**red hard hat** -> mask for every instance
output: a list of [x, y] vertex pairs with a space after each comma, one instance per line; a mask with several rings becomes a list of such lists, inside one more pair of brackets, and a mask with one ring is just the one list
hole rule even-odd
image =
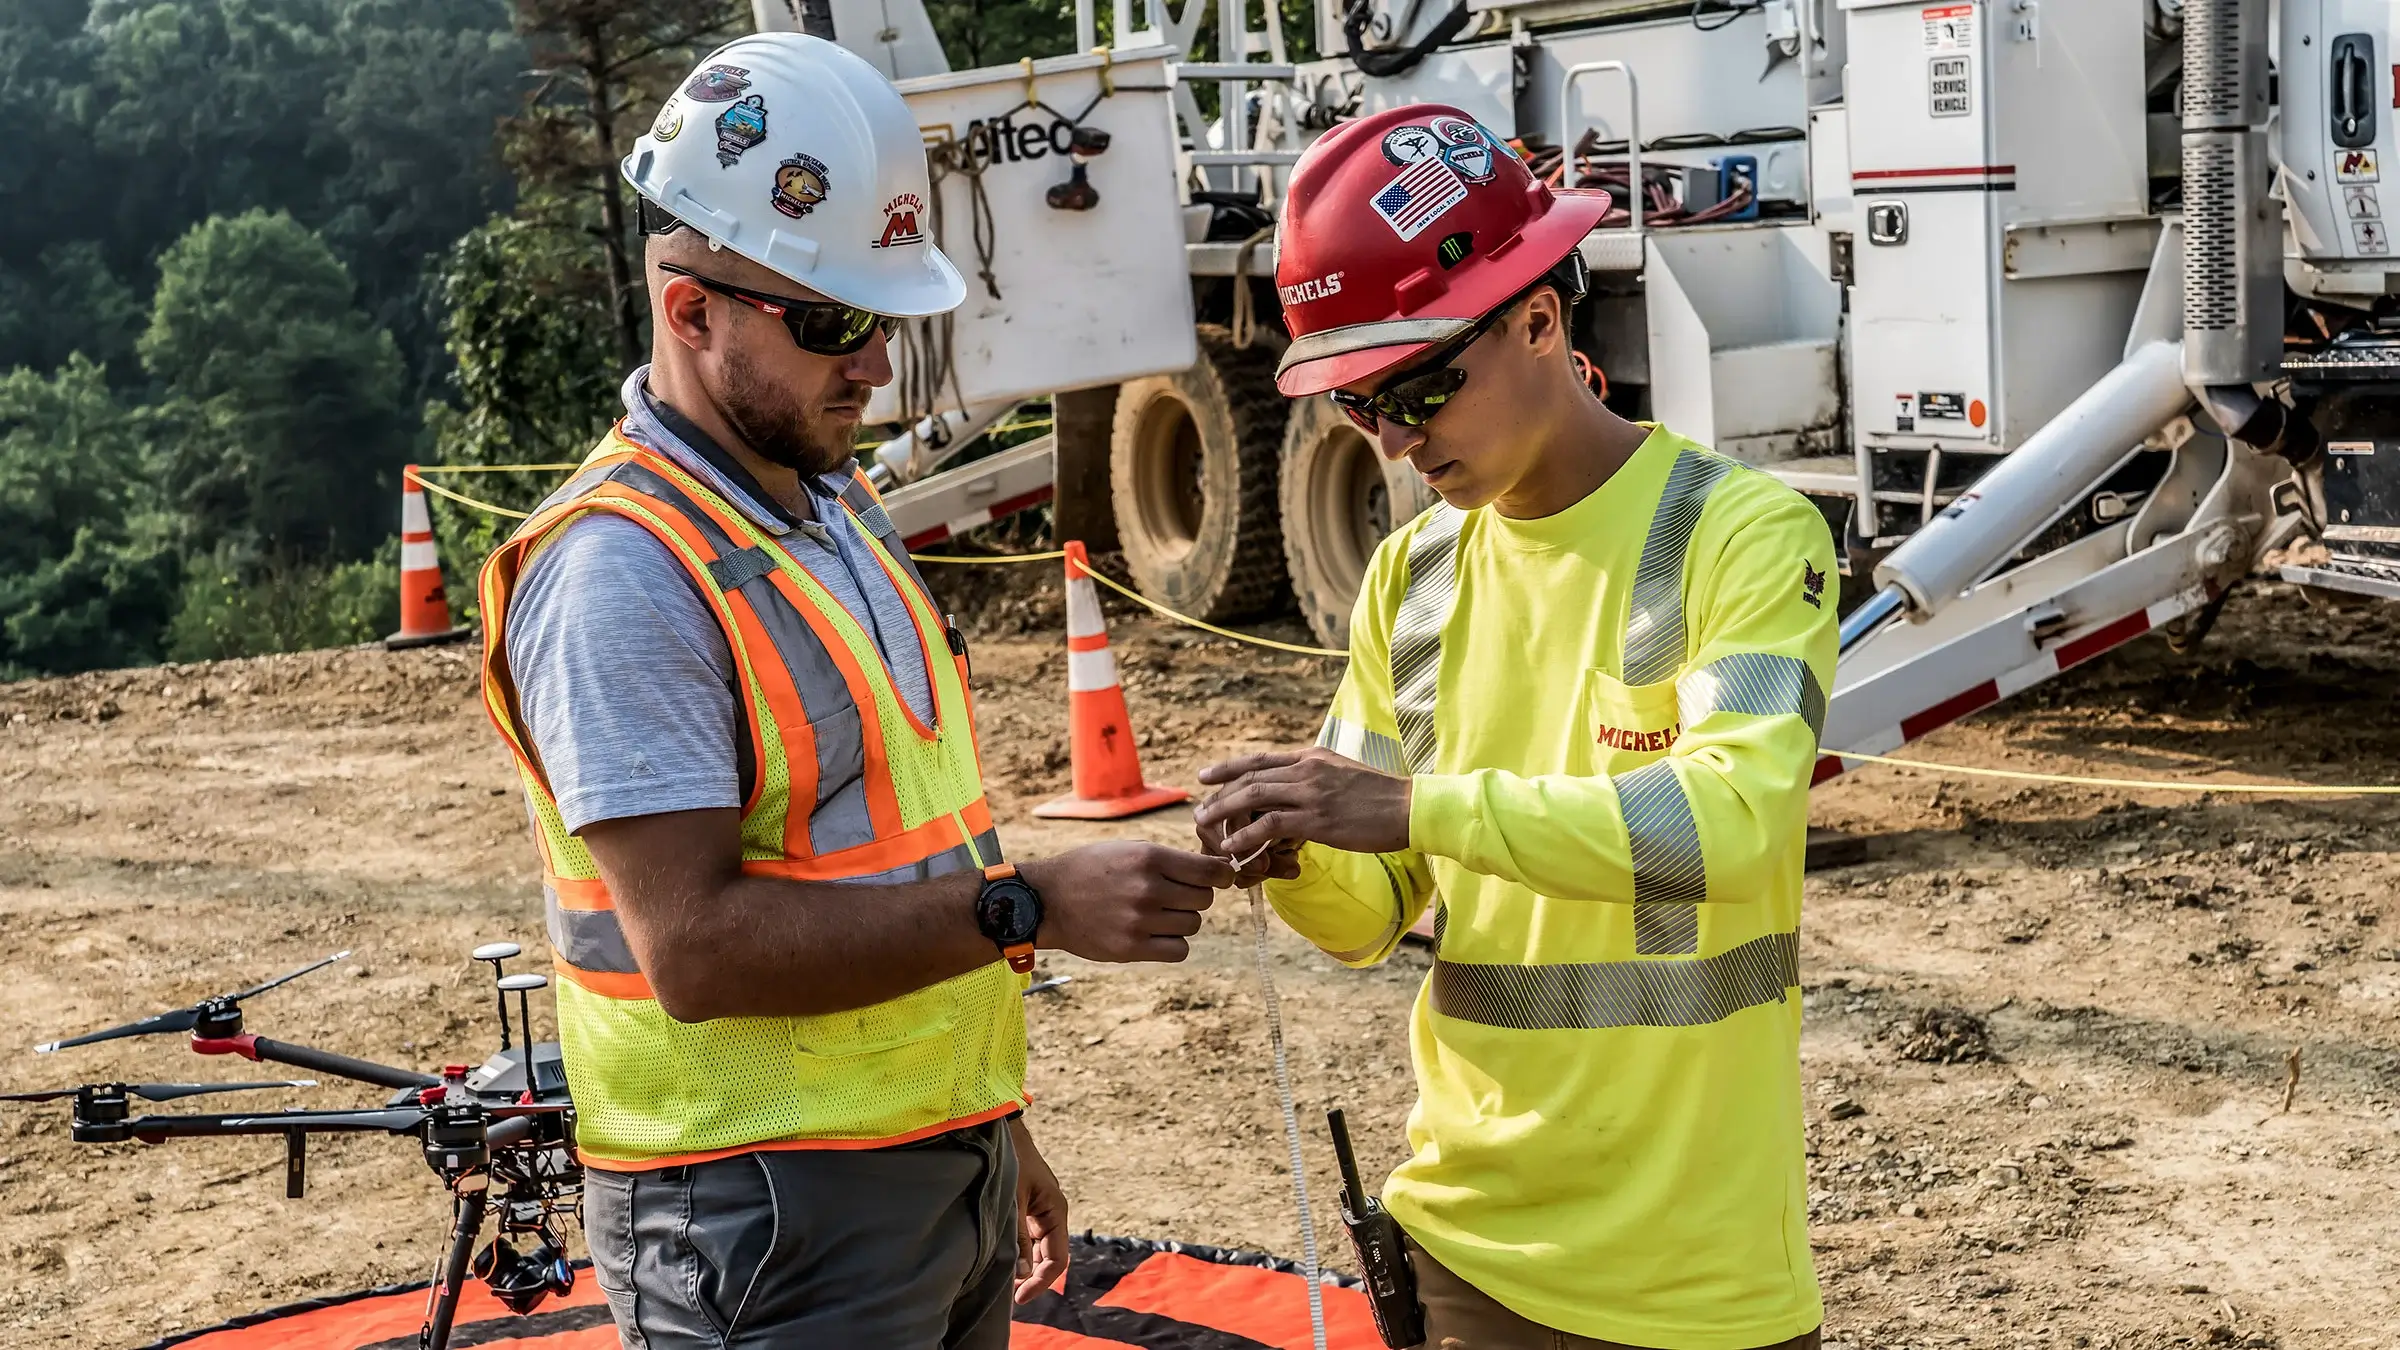
[[1555, 190], [1536, 180], [1503, 141], [1458, 108], [1420, 103], [1338, 125], [1315, 143], [1294, 167], [1279, 228], [1276, 282], [1292, 341], [1278, 367], [1277, 386], [1290, 397], [1319, 393], [1392, 369], [1469, 329], [1474, 322], [1536, 282], [1571, 253], [1611, 206], [1609, 194], [1595, 190]]

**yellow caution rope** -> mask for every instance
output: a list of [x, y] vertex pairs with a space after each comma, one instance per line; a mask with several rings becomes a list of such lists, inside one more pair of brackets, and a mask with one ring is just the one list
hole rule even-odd
[[1045, 552], [1011, 555], [972, 556], [964, 555], [909, 554], [911, 560], [922, 563], [953, 564], [1001, 564], [1055, 561], [1065, 557], [1064, 549]]
[[1862, 753], [1830, 751], [1843, 760], [1921, 769], [1933, 772], [2033, 782], [2130, 789], [2210, 793], [2335, 796], [2340, 795], [2400, 795], [2400, 785], [2294, 785], [2146, 780], [2044, 773], [1959, 765]]
[[[1183, 614], [1154, 601], [1098, 572], [1086, 573], [1123, 596], [1173, 621], [1239, 642], [1304, 655], [1347, 658], [1347, 651], [1284, 642], [1234, 631]], [[528, 519], [530, 514], [470, 497], [424, 480], [420, 475], [429, 472], [497, 472], [507, 470], [571, 470], [581, 466], [577, 464], [551, 465], [451, 466], [418, 467], [409, 477], [424, 490], [472, 508], [517, 520]], [[1059, 560], [1065, 556], [1063, 549], [1029, 554], [986, 556], [911, 554], [912, 559], [921, 563], [954, 564], [1008, 564]]]
[[[2042, 783], [2143, 790], [2288, 796], [2400, 795], [2400, 785], [2226, 784], [2045, 773], [1960, 765], [1855, 752], [1833, 752], [1842, 760], [1919, 769], [1929, 772]], [[1170, 620], [1235, 641], [1296, 654], [1347, 659], [1347, 651], [1286, 642], [1227, 629], [1189, 616], [1152, 600], [1098, 572], [1086, 570], [1088, 576], [1122, 596]], [[580, 467], [580, 463], [511, 465], [419, 466], [408, 477], [424, 490], [472, 508], [520, 521], [531, 514], [482, 501], [424, 480], [423, 474], [522, 471], [569, 471]], [[1065, 557], [1064, 549], [1022, 554], [978, 556], [910, 553], [915, 562], [936, 564], [1013, 564], [1056, 561]]]
[[549, 471], [563, 472], [580, 468], [581, 464], [577, 462], [562, 463], [479, 465], [415, 466], [418, 474], [456, 474]]
[[[1086, 575], [1123, 596], [1173, 621], [1239, 642], [1305, 655], [1347, 658], [1347, 651], [1290, 643], [1231, 630], [1186, 615], [1152, 600], [1098, 572], [1087, 569]], [[912, 560], [922, 563], [968, 564], [973, 563], [1007, 564], [1058, 560], [1066, 556], [1063, 550], [1027, 554], [990, 556], [911, 554]]]
[[1289, 643], [1239, 632], [1217, 626], [1181, 613], [1152, 600], [1100, 573], [1087, 570], [1087, 575], [1123, 596], [1169, 619], [1220, 636], [1240, 642], [1299, 654], [1347, 659], [1348, 651]]
[[[408, 475], [409, 479], [422, 489], [436, 495], [491, 514], [519, 520], [529, 519], [530, 514], [470, 497], [425, 480], [420, 476], [425, 470], [419, 469]], [[578, 466], [570, 465], [564, 467], [573, 468]]]

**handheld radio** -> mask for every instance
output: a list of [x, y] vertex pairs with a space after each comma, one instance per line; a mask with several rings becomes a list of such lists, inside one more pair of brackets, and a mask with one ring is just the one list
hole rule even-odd
[[1342, 1178], [1341, 1213], [1363, 1275], [1373, 1318], [1383, 1343], [1394, 1350], [1421, 1345], [1425, 1338], [1423, 1311], [1417, 1299], [1415, 1281], [1403, 1243], [1403, 1232], [1396, 1220], [1363, 1189], [1341, 1109], [1328, 1111], [1328, 1122]]

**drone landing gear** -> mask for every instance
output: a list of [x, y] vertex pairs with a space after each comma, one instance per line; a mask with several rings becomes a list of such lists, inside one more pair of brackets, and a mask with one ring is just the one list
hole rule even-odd
[[427, 1318], [419, 1337], [420, 1350], [446, 1350], [487, 1203], [486, 1179], [478, 1176], [471, 1181], [472, 1188], [457, 1194], [451, 1238], [440, 1276], [432, 1288]]

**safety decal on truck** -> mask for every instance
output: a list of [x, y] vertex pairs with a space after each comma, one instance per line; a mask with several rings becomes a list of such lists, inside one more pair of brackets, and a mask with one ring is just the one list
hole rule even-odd
[[2385, 226], [2379, 220], [2357, 220], [2350, 223], [2356, 249], [2362, 254], [2383, 255], [2390, 253], [2389, 237]]
[[2373, 148], [2344, 150], [2337, 157], [2335, 169], [2336, 181], [2343, 184], [2360, 183], [2374, 183], [2379, 181], [2377, 153]]
[[1975, 6], [1971, 4], [1948, 4], [1921, 9], [1923, 25], [1923, 49], [1928, 52], [1970, 52], [1973, 43]]
[[2375, 185], [2345, 185], [2344, 192], [2346, 215], [2353, 220], [2380, 219], [2379, 201]]
[[1896, 401], [1895, 414], [1895, 431], [1905, 433], [1915, 431], [1915, 395], [1911, 393], [1899, 393], [1894, 396]]
[[1971, 109], [1971, 65], [1969, 56], [1936, 56], [1929, 59], [1928, 86], [1930, 116], [1937, 118], [1969, 116]]

